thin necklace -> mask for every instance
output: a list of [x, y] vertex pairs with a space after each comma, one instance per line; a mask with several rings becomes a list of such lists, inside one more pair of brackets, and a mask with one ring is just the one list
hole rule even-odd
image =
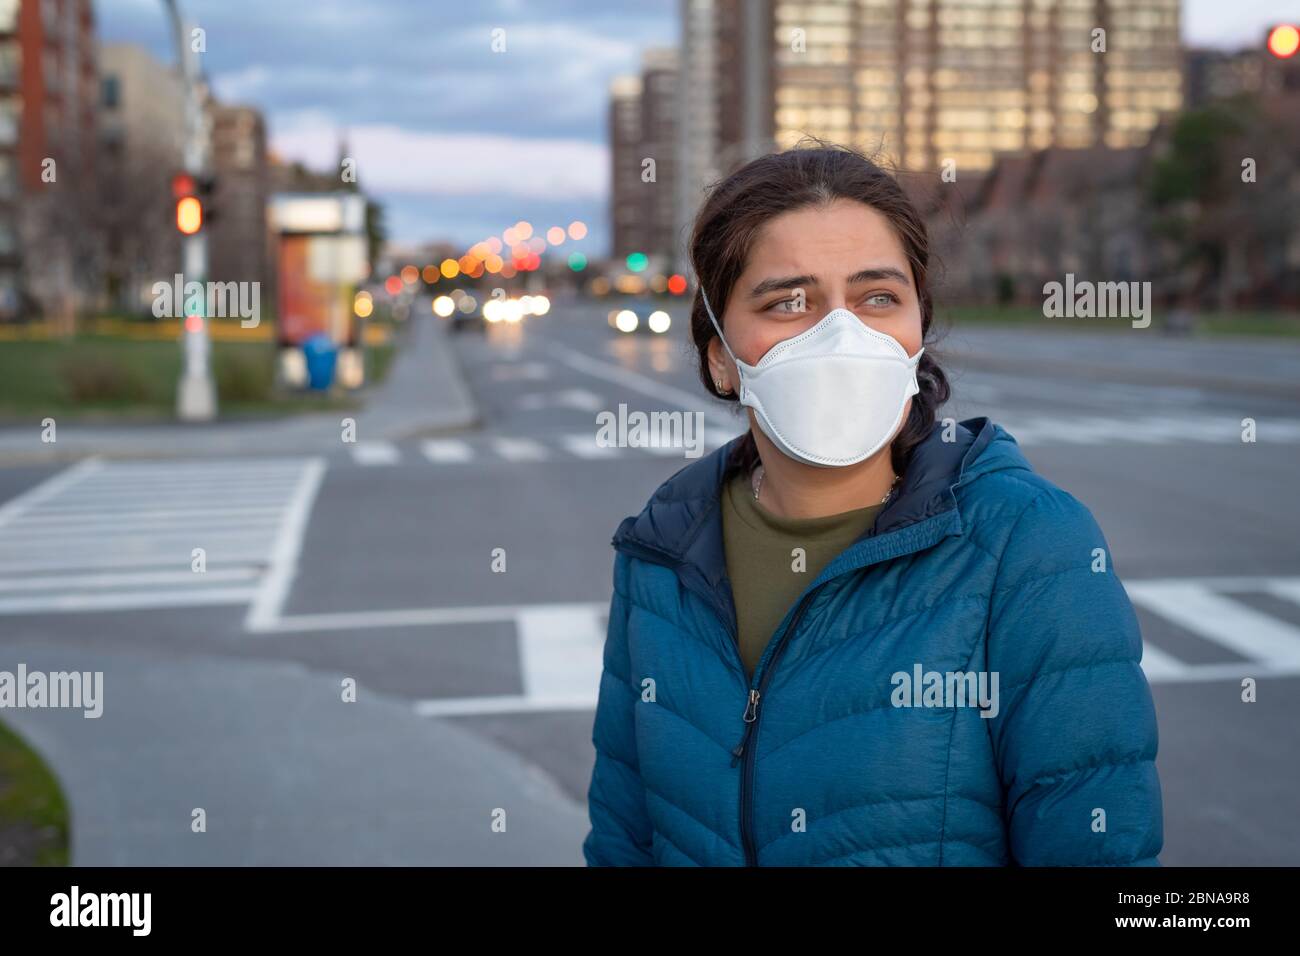
[[[765, 473], [761, 462], [753, 473], [751, 481], [753, 495], [755, 502], [759, 500], [760, 491], [763, 478]], [[889, 490], [881, 500], [881, 504], [886, 503], [893, 495], [901, 476], [895, 474]]]

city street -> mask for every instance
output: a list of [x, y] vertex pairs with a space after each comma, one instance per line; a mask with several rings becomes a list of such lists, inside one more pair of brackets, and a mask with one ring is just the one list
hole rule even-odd
[[[612, 573], [611, 533], [684, 461], [681, 451], [599, 447], [595, 415], [619, 409], [704, 411], [709, 451], [741, 431], [740, 419], [700, 389], [681, 313], [666, 336], [620, 335], [606, 325], [603, 304], [557, 299], [548, 316], [449, 337], [422, 306], [416, 338], [430, 348], [453, 348], [477, 410], [478, 427], [341, 442], [322, 427], [278, 454], [257, 444], [115, 457], [110, 447], [72, 459], [13, 454], [0, 463], [0, 668], [104, 670], [104, 717], [48, 709], [5, 713], [59, 774], [71, 804], [73, 863], [580, 863], [592, 750], [590, 736]], [[1293, 501], [1300, 455], [1300, 348], [1287, 341], [1250, 345], [1162, 340], [1155, 329], [1092, 337], [1075, 333], [956, 331], [937, 349], [954, 382], [953, 418], [988, 415], [1017, 437], [1035, 467], [1094, 510], [1140, 618], [1159, 717], [1166, 865], [1282, 865], [1300, 860], [1300, 823], [1293, 811], [1300, 777], [1300, 522]], [[1223, 374], [1192, 386], [1175, 373], [1212, 368]], [[1241, 678], [1258, 679], [1258, 703], [1241, 702]], [[1241, 442], [1241, 419], [1257, 420], [1258, 442]], [[207, 834], [191, 832], [192, 810], [206, 810]], [[345, 679], [355, 679], [357, 703], [341, 704]], [[492, 829], [498, 807], [509, 817], [504, 834]], [[194, 549], [204, 548], [206, 571], [193, 571]], [[423, 362], [418, 349], [397, 362]]]

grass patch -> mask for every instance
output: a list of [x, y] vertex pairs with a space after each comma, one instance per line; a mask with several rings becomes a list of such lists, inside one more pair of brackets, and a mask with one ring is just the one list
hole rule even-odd
[[391, 343], [386, 345], [372, 346], [367, 349], [366, 356], [366, 382], [372, 386], [381, 382], [386, 378], [396, 354], [396, 349]]
[[[0, 417], [30, 419], [33, 415], [89, 419], [171, 419], [174, 414], [176, 388], [184, 360], [179, 342], [114, 336], [84, 335], [65, 340], [14, 340], [0, 344]], [[222, 416], [268, 415], [356, 407], [356, 397], [281, 393], [274, 388], [276, 349], [272, 342], [212, 341], [211, 364]], [[367, 349], [367, 373], [371, 385], [384, 379], [395, 355], [393, 345]]]
[[0, 723], [0, 866], [67, 866], [69, 859], [69, 818], [66, 803], [57, 781], [43, 762], [19, 737]]

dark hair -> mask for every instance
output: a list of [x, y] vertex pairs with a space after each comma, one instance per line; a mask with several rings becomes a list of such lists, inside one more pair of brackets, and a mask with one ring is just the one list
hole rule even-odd
[[[742, 273], [759, 230], [772, 218], [785, 212], [844, 199], [861, 202], [885, 216], [897, 232], [911, 266], [920, 304], [923, 344], [927, 345], [933, 321], [933, 305], [928, 285], [929, 243], [925, 222], [898, 182], [879, 166], [854, 149], [816, 141], [814, 146], [801, 146], [755, 159], [712, 187], [696, 217], [690, 241], [690, 257], [698, 284], [691, 310], [691, 331], [702, 383], [712, 396], [737, 402], [736, 391], [721, 396], [714, 384], [708, 368], [708, 347], [716, 333], [705, 310], [698, 286], [705, 287], [720, 325], [731, 290]], [[895, 474], [902, 474], [916, 446], [932, 432], [937, 409], [949, 399], [951, 391], [946, 375], [927, 347], [916, 369], [920, 392], [913, 397], [909, 416], [890, 446]], [[759, 457], [752, 434], [746, 433], [728, 461], [728, 471], [752, 469]]]

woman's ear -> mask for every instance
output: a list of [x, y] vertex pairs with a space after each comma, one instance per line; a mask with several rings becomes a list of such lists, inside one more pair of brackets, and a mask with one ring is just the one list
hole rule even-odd
[[719, 338], [715, 335], [711, 340], [708, 347], [708, 360], [710, 375], [717, 391], [722, 394], [726, 394], [735, 388], [734, 378], [736, 374], [723, 347]]

